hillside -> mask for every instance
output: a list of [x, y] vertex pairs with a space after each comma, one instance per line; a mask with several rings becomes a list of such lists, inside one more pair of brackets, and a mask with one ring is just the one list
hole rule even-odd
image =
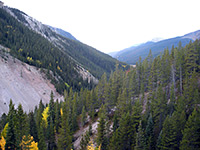
[[[52, 80], [52, 82], [56, 87], [59, 92], [63, 92], [63, 89], [71, 87], [75, 90], [79, 90], [83, 87], [91, 88], [101, 76], [105, 72], [109, 75], [115, 68], [116, 63], [122, 64], [108, 55], [104, 54], [97, 50], [78, 41], [66, 38], [55, 32], [47, 26], [39, 22], [33, 18], [18, 10], [4, 6], [0, 8], [0, 34], [1, 38], [0, 40], [0, 44], [11, 49], [11, 54], [16, 57], [22, 61], [38, 67], [42, 67], [47, 69], [53, 71], [54, 75], [58, 76], [59, 81]], [[51, 75], [47, 75], [51, 78]]]
[[196, 31], [191, 33], [190, 33], [183, 36], [167, 39], [156, 42], [152, 41], [146, 42], [148, 43], [141, 44], [138, 46], [134, 46], [120, 51], [113, 55], [113, 57], [119, 59], [117, 60], [125, 62], [129, 64], [135, 64], [138, 60], [141, 55], [142, 61], [146, 56], [147, 58], [150, 48], [152, 52], [152, 54], [154, 57], [160, 55], [158, 54], [163, 53], [164, 49], [167, 49], [171, 50], [172, 46], [176, 47], [179, 45], [179, 41], [183, 47], [191, 41], [195, 41], [195, 40], [200, 38], [200, 31]]
[[21, 104], [26, 112], [30, 112], [29, 111], [34, 109], [36, 105], [38, 105], [40, 100], [41, 100], [45, 103], [49, 103], [51, 90], [54, 94], [56, 100], [57, 98], [62, 100], [62, 96], [57, 93], [55, 88], [53, 84], [50, 83], [50, 80], [46, 79], [45, 74], [41, 72], [41, 70], [22, 62], [19, 60], [13, 57], [7, 52], [10, 50], [1, 46], [0, 47], [0, 92], [0, 104], [1, 102], [0, 109], [0, 116], [4, 113], [8, 113], [10, 99], [12, 99], [14, 104], [18, 105]]

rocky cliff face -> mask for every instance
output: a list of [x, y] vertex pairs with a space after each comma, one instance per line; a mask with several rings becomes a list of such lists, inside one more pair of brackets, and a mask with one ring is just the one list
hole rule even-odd
[[0, 109], [0, 116], [2, 113], [6, 113], [8, 112], [10, 99], [13, 99], [12, 100], [16, 107], [17, 107], [19, 103], [21, 103], [23, 107], [24, 110], [28, 112], [28, 111], [33, 110], [36, 105], [38, 105], [40, 100], [41, 100], [45, 103], [49, 102], [50, 98], [50, 94], [52, 90], [55, 96], [54, 99], [63, 99], [62, 96], [57, 93], [55, 87], [51, 84], [49, 80], [46, 79], [44, 74], [38, 69], [35, 67], [26, 64], [13, 57], [8, 54], [9, 49], [0, 46], [0, 104], [1, 102]]

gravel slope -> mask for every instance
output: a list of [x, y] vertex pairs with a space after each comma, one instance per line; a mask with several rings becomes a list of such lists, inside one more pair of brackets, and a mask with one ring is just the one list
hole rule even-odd
[[[21, 103], [25, 111], [33, 110], [34, 109], [36, 105], [38, 105], [40, 100], [42, 99], [43, 103], [47, 103], [50, 99], [50, 94], [52, 90], [54, 94], [54, 99], [58, 99], [62, 98], [56, 91], [55, 87], [48, 80], [43, 77], [45, 77], [37, 68], [24, 63], [14, 58], [8, 54], [2, 51], [2, 49], [5, 49], [0, 46], [0, 115], [3, 113], [7, 113], [9, 108], [9, 102], [11, 98], [16, 108], [20, 102]], [[8, 51], [10, 49], [6, 49]]]

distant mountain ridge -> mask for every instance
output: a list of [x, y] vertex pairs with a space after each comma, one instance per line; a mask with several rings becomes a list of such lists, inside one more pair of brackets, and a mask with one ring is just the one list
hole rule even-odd
[[125, 62], [129, 64], [134, 64], [138, 61], [140, 56], [143, 59], [148, 55], [150, 48], [152, 52], [152, 54], [154, 57], [158, 55], [164, 51], [164, 49], [168, 48], [170, 51], [173, 44], [175, 47], [178, 46], [178, 45], [180, 41], [183, 47], [191, 41], [195, 41], [196, 39], [200, 39], [200, 30], [197, 31], [186, 34], [183, 36], [176, 37], [168, 39], [160, 40], [158, 40], [158, 42], [151, 41], [141, 44], [137, 46], [133, 46], [129, 48], [127, 48], [111, 55], [113, 57], [119, 60], [120, 61]]

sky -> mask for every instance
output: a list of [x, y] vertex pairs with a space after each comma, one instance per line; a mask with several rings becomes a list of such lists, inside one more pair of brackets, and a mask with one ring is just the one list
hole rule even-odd
[[158, 37], [165, 39], [183, 35], [200, 29], [200, 12], [199, 8], [200, 4], [200, 0], [2, 0], [6, 6], [16, 8], [24, 12], [30, 16], [45, 24], [60, 28], [70, 33], [80, 41], [101, 51], [107, 53], [120, 50], [137, 44], [146, 42]]

